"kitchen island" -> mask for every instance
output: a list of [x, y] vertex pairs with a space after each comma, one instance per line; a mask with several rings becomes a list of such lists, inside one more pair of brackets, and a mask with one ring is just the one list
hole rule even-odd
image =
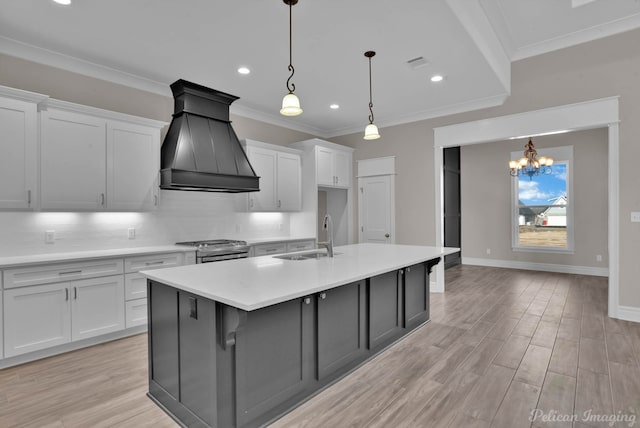
[[458, 249], [398, 245], [358, 244], [336, 247], [334, 258], [324, 257], [268, 256], [142, 272], [148, 277], [149, 319], [149, 396], [183, 426], [203, 427], [242, 427], [261, 426], [289, 410], [329, 384], [335, 381], [429, 319], [429, 273], [442, 257]]

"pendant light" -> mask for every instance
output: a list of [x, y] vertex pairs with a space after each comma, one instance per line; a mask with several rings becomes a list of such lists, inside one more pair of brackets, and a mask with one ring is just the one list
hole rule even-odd
[[372, 140], [380, 138], [379, 132], [377, 127], [374, 123], [374, 119], [372, 97], [372, 89], [371, 66], [371, 58], [377, 53], [374, 51], [368, 51], [364, 53], [364, 56], [368, 58], [369, 62], [369, 83], [370, 95], [369, 108], [370, 112], [369, 119], [369, 123], [365, 129], [365, 133], [363, 138], [366, 140]]
[[281, 114], [287, 116], [295, 116], [300, 115], [303, 111], [300, 106], [300, 102], [298, 98], [294, 93], [295, 89], [295, 84], [289, 82], [295, 73], [292, 61], [292, 6], [298, 3], [298, 0], [283, 0], [285, 4], [289, 5], [290, 19], [289, 25], [290, 33], [289, 41], [290, 39], [290, 60], [288, 69], [291, 73], [287, 81], [286, 85], [289, 92], [284, 97], [282, 103], [282, 107], [280, 111]]

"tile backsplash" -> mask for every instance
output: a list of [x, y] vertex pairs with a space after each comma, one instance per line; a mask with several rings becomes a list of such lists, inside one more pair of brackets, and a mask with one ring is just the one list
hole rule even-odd
[[[160, 205], [158, 211], [142, 213], [114, 212], [0, 212], [0, 257], [31, 254], [138, 247], [172, 244], [179, 241], [221, 238], [239, 239], [284, 238], [290, 236], [290, 217], [300, 214], [278, 213], [251, 213], [246, 211], [246, 194], [233, 194], [173, 191], [161, 191]], [[53, 243], [45, 243], [45, 231], [54, 231]], [[135, 228], [135, 239], [128, 239], [129, 228]]]

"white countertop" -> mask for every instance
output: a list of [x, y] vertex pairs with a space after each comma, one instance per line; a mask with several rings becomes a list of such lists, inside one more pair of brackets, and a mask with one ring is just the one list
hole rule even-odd
[[312, 240], [316, 241], [316, 237], [312, 236], [306, 236], [301, 237], [282, 237], [262, 238], [248, 239], [244, 239], [248, 245], [254, 245], [271, 243], [278, 242], [288, 242]]
[[4, 257], [0, 257], [0, 269], [4, 268], [15, 267], [33, 264], [38, 264], [88, 260], [99, 258], [120, 257], [173, 252], [193, 252], [196, 248], [176, 245], [165, 245], [161, 246], [154, 246], [130, 248], [126, 248], [102, 250], [95, 250], [71, 252], [47, 253]]
[[151, 279], [188, 292], [247, 311], [254, 310], [343, 285], [456, 252], [457, 248], [397, 245], [368, 244], [355, 244], [335, 248], [336, 257], [292, 261], [266, 256], [140, 272]]

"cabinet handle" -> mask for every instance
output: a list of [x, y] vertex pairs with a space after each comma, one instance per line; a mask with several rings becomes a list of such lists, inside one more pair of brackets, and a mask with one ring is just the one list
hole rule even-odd
[[249, 200], [249, 204], [250, 208], [253, 208], [254, 204], [253, 198], [250, 198]]
[[82, 272], [82, 270], [75, 270], [73, 271], [69, 271], [59, 272], [59, 275], [79, 274], [83, 273]]
[[278, 200], [277, 205], [278, 208], [282, 207], [281, 206], [281, 200]]
[[67, 288], [65, 288], [65, 301], [68, 301], [69, 299], [69, 289]]
[[266, 249], [265, 252], [270, 253], [275, 252], [278, 250], [275, 248], [271, 248], [273, 249]]
[[156, 195], [154, 195], [154, 206], [158, 206], [158, 196]]
[[399, 272], [400, 275], [403, 275], [404, 274], [404, 270], [402, 268]]
[[103, 193], [101, 193], [101, 205], [104, 206], [105, 204], [105, 194]]
[[74, 286], [73, 289], [74, 287], [74, 300], [77, 300], [77, 287]]
[[304, 297], [304, 302], [307, 306], [308, 305], [311, 303], [311, 298], [307, 297], [305, 299]]
[[163, 261], [152, 261], [150, 262], [145, 262], [145, 264], [146, 266], [162, 264], [165, 262]]
[[410, 267], [407, 267], [406, 270], [408, 272], [410, 272]]
[[322, 300], [326, 299], [326, 293], [324, 292], [322, 293], [320, 293], [320, 297]]
[[32, 205], [31, 204], [31, 190], [28, 190], [27, 194], [27, 198], [28, 206]]

